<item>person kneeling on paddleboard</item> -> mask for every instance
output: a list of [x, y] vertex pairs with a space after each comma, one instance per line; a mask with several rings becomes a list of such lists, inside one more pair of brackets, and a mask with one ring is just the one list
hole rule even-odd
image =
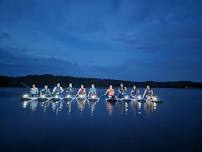
[[74, 91], [74, 88], [72, 87], [72, 83], [69, 83], [69, 87], [67, 88], [66, 93], [68, 95], [73, 95]]
[[86, 96], [86, 88], [85, 90], [84, 85], [81, 85], [81, 86], [77, 93], [77, 96]]
[[134, 85], [130, 93], [131, 97], [134, 98], [138, 97], [140, 95], [140, 91], [141, 90], [137, 89], [136, 85]]
[[53, 95], [61, 95], [62, 94], [64, 90], [60, 85], [60, 83], [57, 83], [57, 84], [56, 88], [55, 86], [52, 92]]
[[92, 84], [90, 89], [88, 93], [88, 97], [94, 97], [92, 96], [97, 97], [96, 89], [94, 84]]
[[109, 86], [109, 90], [108, 88], [105, 94], [106, 96], [107, 94], [109, 98], [115, 98], [115, 91], [112, 86], [112, 85]]
[[51, 95], [50, 89], [49, 89], [47, 85], [43, 86], [45, 87], [40, 91], [40, 96], [45, 95], [46, 97], [50, 97]]
[[119, 87], [118, 92], [119, 93], [118, 96], [119, 98], [123, 98], [127, 90], [126, 86], [125, 88], [122, 82], [120, 85], [120, 89]]
[[143, 97], [143, 98], [147, 97], [145, 98], [152, 98], [154, 94], [153, 91], [153, 90], [150, 85], [147, 85], [147, 87], [144, 92]]
[[33, 84], [31, 90], [30, 88], [30, 93], [32, 97], [38, 96], [39, 92], [38, 88], [34, 85], [36, 84]]

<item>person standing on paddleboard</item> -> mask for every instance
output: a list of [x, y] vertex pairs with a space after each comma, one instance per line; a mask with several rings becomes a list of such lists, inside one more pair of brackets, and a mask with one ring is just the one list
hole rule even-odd
[[107, 94], [109, 98], [115, 98], [115, 91], [112, 86], [113, 85], [110, 85], [105, 94], [106, 96]]
[[30, 88], [30, 93], [32, 97], [34, 97], [38, 95], [39, 94], [39, 90], [38, 89], [35, 85], [36, 84], [33, 84], [31, 90]]

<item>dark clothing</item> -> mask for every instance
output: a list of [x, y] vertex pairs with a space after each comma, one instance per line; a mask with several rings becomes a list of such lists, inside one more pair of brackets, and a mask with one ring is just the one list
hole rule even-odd
[[118, 91], [119, 92], [118, 97], [123, 97], [125, 95], [126, 91], [127, 90], [123, 87], [120, 87]]
[[68, 87], [66, 91], [66, 94], [69, 95], [73, 95], [74, 91], [74, 88], [72, 87]]
[[40, 93], [42, 95], [44, 95], [48, 97], [49, 96], [51, 96], [51, 93], [49, 89], [45, 89], [45, 88], [41, 90]]
[[61, 87], [57, 87], [57, 86], [53, 89], [53, 93], [51, 94], [55, 95], [58, 94], [56, 95], [61, 95], [63, 91], [63, 88]]
[[136, 96], [140, 94], [140, 91], [137, 89], [132, 89], [130, 94], [132, 95], [130, 96]]
[[145, 97], [149, 96], [152, 96], [153, 94], [153, 90], [151, 89], [145, 89], [143, 97], [147, 96]]

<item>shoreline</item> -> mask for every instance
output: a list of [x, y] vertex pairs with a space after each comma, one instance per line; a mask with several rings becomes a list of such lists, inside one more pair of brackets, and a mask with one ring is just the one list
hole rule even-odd
[[0, 86], [1, 88], [8, 87], [19, 87], [17, 88], [25, 87], [20, 83], [22, 82], [29, 86], [30, 86], [34, 83], [37, 87], [42, 88], [45, 84], [49, 85], [49, 87], [51, 87], [55, 86], [57, 82], [61, 83], [61, 86], [65, 88], [68, 84], [69, 83], [71, 82], [75, 88], [79, 88], [82, 83], [87, 89], [92, 83], [96, 85], [96, 87], [103, 88], [107, 88], [110, 84], [114, 87], [119, 87], [120, 83], [122, 83], [127, 87], [131, 87], [135, 85], [139, 88], [145, 88], [148, 84], [152, 86], [152, 88], [165, 88], [194, 89], [202, 89], [202, 82], [184, 81], [166, 81], [162, 82], [152, 81], [139, 82], [123, 80], [104, 79], [94, 78], [84, 78], [68, 76], [57, 76], [46, 74], [44, 75], [31, 75], [15, 77], [4, 76], [0, 76]]

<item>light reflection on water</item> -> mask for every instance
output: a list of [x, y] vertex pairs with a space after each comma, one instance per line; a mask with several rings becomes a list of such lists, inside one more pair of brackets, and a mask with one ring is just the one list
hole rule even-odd
[[[0, 124], [1, 138], [0, 138], [2, 145], [7, 149], [1, 151], [27, 151], [28, 148], [31, 151], [84, 151], [96, 151], [100, 152], [107, 151], [152, 151], [179, 151], [201, 151], [201, 142], [202, 136], [201, 132], [202, 124], [201, 118], [202, 104], [202, 91], [194, 89], [155, 89], [155, 94], [164, 102], [158, 104], [152, 103], [126, 102], [117, 102], [113, 104], [105, 101], [105, 97], [103, 97], [97, 102], [90, 102], [86, 100], [85, 102], [78, 102], [74, 100], [70, 102], [61, 101], [56, 103], [51, 101], [46, 102], [30, 101], [22, 102], [18, 100], [23, 92], [23, 88], [0, 88], [1, 110], [0, 118], [2, 126]], [[99, 89], [99, 96], [104, 94], [105, 89]], [[180, 145], [180, 149], [176, 149], [176, 145]]]
[[56, 102], [51, 101], [39, 102], [38, 100], [26, 101], [21, 101], [20, 103], [22, 108], [25, 109], [29, 109], [33, 112], [37, 111], [38, 110], [43, 110], [44, 112], [51, 111], [55, 112], [56, 114], [60, 112], [66, 112], [71, 115], [72, 111], [72, 110], [76, 110], [81, 113], [85, 112], [83, 111], [88, 111], [91, 117], [95, 115], [97, 106], [98, 106], [103, 109], [103, 112], [106, 112], [109, 116], [113, 115], [114, 112], [118, 112], [123, 115], [127, 115], [131, 113], [135, 113], [140, 114], [145, 113], [149, 113], [153, 112], [157, 109], [159, 105], [157, 103], [149, 102], [139, 102], [135, 101], [125, 102], [118, 101], [115, 103], [111, 103], [104, 100], [106, 99], [101, 99], [98, 101], [87, 101], [89, 100], [83, 101], [75, 101], [77, 100], [69, 101], [68, 102], [63, 100]]
[[68, 115], [76, 114], [74, 112], [81, 114], [86, 113], [90, 116], [94, 116], [97, 114], [95, 113], [100, 113], [104, 114], [104, 113], [109, 116], [115, 115], [118, 113], [122, 115], [139, 114], [145, 114], [153, 112], [157, 110], [161, 104], [152, 103], [131, 101], [129, 102], [124, 102], [118, 101], [114, 103], [108, 102], [106, 102], [105, 97], [103, 95], [105, 91], [104, 89], [98, 89], [98, 96], [101, 96], [100, 100], [92, 102], [87, 100], [83, 101], [78, 101], [74, 99], [73, 101], [66, 101], [62, 100], [58, 102], [48, 101], [44, 102], [40, 102], [36, 100], [30, 101], [21, 101], [22, 108], [28, 110], [26, 109], [31, 109], [32, 112], [39, 111], [47, 112], [50, 111], [55, 112], [57, 115], [59, 112], [63, 112], [68, 113]]

